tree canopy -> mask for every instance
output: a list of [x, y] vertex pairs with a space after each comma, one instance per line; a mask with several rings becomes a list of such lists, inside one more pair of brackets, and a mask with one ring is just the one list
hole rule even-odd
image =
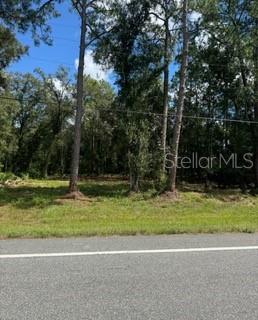
[[[243, 187], [258, 185], [258, 4], [252, 0], [181, 1], [163, 0], [145, 0], [71, 1], [71, 6], [79, 14], [81, 21], [81, 37], [80, 66], [76, 75], [77, 84], [64, 67], [58, 67], [56, 73], [49, 75], [38, 69], [34, 74], [4, 74], [4, 69], [13, 61], [20, 58], [28, 49], [16, 40], [15, 32], [31, 32], [36, 43], [43, 41], [50, 44], [51, 32], [48, 26], [48, 19], [57, 16], [56, 4], [63, 1], [0, 1], [0, 35], [3, 40], [0, 44], [0, 84], [2, 88], [0, 100], [1, 107], [0, 118], [0, 160], [2, 170], [14, 172], [18, 174], [27, 173], [33, 176], [68, 175], [71, 171], [72, 150], [75, 144], [73, 128], [77, 126], [77, 141], [75, 174], [80, 169], [80, 175], [121, 174], [129, 177], [131, 191], [140, 191], [142, 179], [152, 179], [160, 192], [164, 187], [164, 177], [170, 170], [164, 166], [167, 160], [176, 162], [180, 157], [192, 158], [193, 153], [211, 159], [220, 155], [227, 157], [237, 153], [239, 168], [220, 166], [216, 161], [213, 167], [178, 168], [173, 174], [173, 191], [177, 181], [213, 182], [221, 186], [236, 185]], [[84, 54], [91, 51], [95, 62], [112, 71], [113, 84], [87, 76]], [[245, 157], [252, 154], [254, 166], [249, 169], [244, 166], [247, 162]]]

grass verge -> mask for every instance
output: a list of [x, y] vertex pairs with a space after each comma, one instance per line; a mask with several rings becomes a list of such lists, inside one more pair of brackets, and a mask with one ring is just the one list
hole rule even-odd
[[207, 194], [192, 186], [187, 189], [182, 188], [180, 192], [180, 199], [173, 202], [166, 201], [154, 196], [154, 191], [146, 188], [144, 193], [128, 197], [127, 193], [128, 187], [125, 182], [115, 181], [96, 181], [90, 180], [81, 183], [80, 190], [91, 199], [87, 202], [65, 201], [55, 201], [65, 193], [67, 188], [67, 182], [46, 180], [29, 180], [17, 186], [8, 188], [0, 188], [0, 238], [32, 237], [38, 238], [49, 237], [92, 236], [151, 234], [207, 233], [224, 232], [258, 232], [258, 198], [248, 195], [244, 195], [236, 190], [216, 190]]

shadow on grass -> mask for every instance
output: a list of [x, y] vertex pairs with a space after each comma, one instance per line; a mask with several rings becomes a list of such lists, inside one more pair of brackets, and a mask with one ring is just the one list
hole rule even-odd
[[89, 197], [95, 198], [95, 197], [116, 198], [122, 198], [127, 196], [128, 187], [127, 183], [123, 183], [101, 182], [86, 182], [82, 184], [80, 184], [80, 191], [84, 194]]
[[[45, 208], [52, 205], [57, 205], [56, 200], [66, 194], [67, 190], [67, 186], [60, 186], [57, 181], [57, 186], [48, 186], [48, 181], [46, 181], [46, 185], [41, 186], [21, 185], [17, 187], [4, 188], [0, 188], [0, 208], [2, 206], [11, 205], [20, 209], [41, 208]], [[109, 198], [120, 199], [128, 197], [128, 185], [126, 182], [94, 181], [89, 180], [80, 183], [80, 191], [90, 198]], [[228, 190], [215, 189], [209, 192], [205, 192], [203, 185], [185, 185], [179, 187], [179, 191], [184, 193], [191, 192], [197, 192], [202, 194], [205, 199], [217, 199], [224, 202], [241, 201], [244, 196], [239, 190], [235, 190], [227, 189]], [[142, 183], [142, 193], [131, 197], [133, 201], [144, 200], [148, 200], [157, 196], [151, 183]]]
[[0, 207], [6, 205], [11, 205], [16, 207], [20, 209], [27, 209], [35, 207], [44, 208], [54, 204], [56, 199], [61, 196], [65, 193], [66, 189], [65, 187], [49, 188], [51, 187], [36, 187], [21, 186], [13, 188], [5, 188], [0, 191]]
[[[15, 207], [21, 209], [29, 209], [35, 207], [41, 208], [45, 208], [52, 205], [57, 205], [56, 200], [61, 197], [67, 193], [67, 186], [48, 187], [48, 186], [45, 187], [21, 185], [17, 187], [8, 187], [0, 189], [0, 206], [11, 205]], [[128, 188], [126, 183], [106, 183], [86, 182], [81, 184], [80, 185], [80, 191], [88, 197], [93, 198], [101, 197], [110, 198], [119, 198], [126, 197], [127, 190]]]
[[243, 192], [240, 188], [234, 187], [236, 188], [219, 188], [217, 187], [210, 190], [205, 190], [205, 186], [201, 184], [191, 184], [187, 185], [181, 185], [179, 188], [180, 192], [186, 193], [190, 192], [194, 192], [202, 194], [204, 198], [209, 199], [215, 199], [224, 202], [234, 202], [240, 201], [245, 197], [250, 196], [250, 192]]

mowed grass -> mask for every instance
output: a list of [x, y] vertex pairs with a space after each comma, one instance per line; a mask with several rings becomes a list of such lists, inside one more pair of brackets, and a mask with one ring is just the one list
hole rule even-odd
[[179, 200], [169, 201], [156, 196], [154, 191], [146, 186], [146, 190], [143, 194], [127, 196], [128, 185], [122, 181], [95, 181], [91, 180], [80, 183], [80, 190], [90, 198], [90, 202], [80, 201], [56, 201], [67, 191], [67, 182], [63, 181], [43, 180], [29, 180], [15, 187], [0, 188], [0, 238], [29, 237], [51, 237], [124, 235], [147, 234], [209, 233], [222, 232], [258, 232], [258, 198], [250, 195], [244, 195], [235, 189], [226, 191], [216, 190], [210, 193], [205, 193], [195, 186], [188, 186], [188, 188], [181, 188]]

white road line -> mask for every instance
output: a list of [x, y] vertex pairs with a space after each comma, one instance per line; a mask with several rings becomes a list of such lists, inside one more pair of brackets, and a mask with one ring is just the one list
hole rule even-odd
[[184, 253], [207, 252], [235, 251], [243, 251], [258, 250], [258, 246], [245, 246], [241, 247], [219, 247], [197, 248], [175, 249], [169, 249], [147, 250], [136, 250], [114, 251], [106, 251], [84, 252], [50, 253], [44, 253], [22, 254], [6, 254], [0, 255], [0, 259], [12, 259], [35, 258], [45, 258], [60, 257], [93, 256], [121, 255], [144, 254], [161, 254]]

